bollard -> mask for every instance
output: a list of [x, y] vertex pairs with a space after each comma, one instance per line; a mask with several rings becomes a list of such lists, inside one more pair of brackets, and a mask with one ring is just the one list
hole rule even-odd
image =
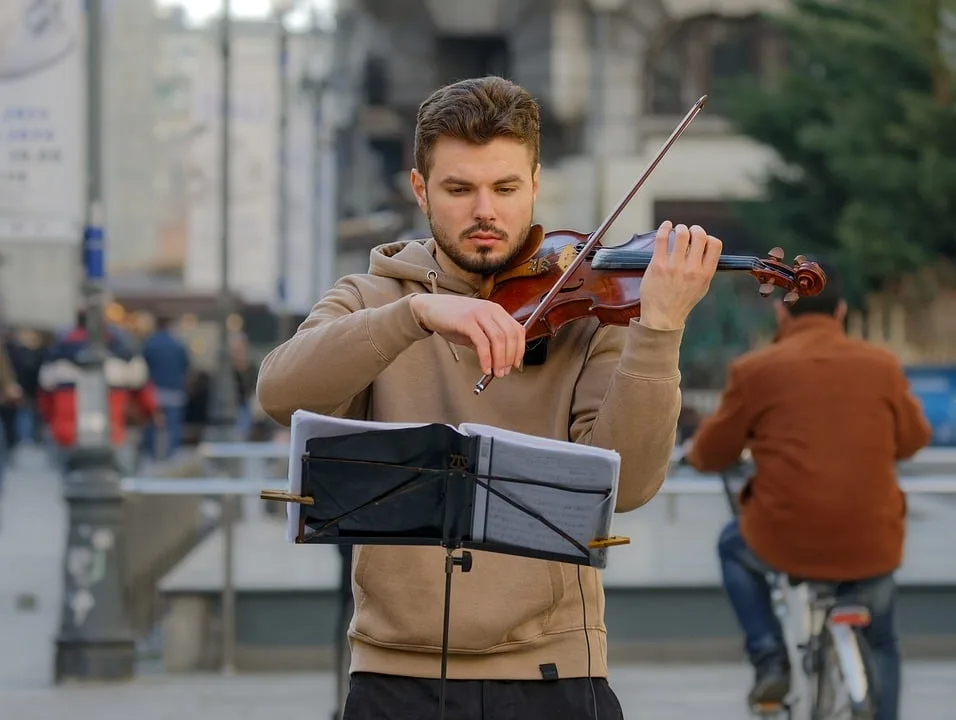
[[56, 642], [55, 678], [57, 683], [69, 680], [117, 680], [131, 678], [135, 673], [136, 649], [126, 602], [123, 573], [125, 544], [120, 476], [115, 453], [111, 447], [96, 448], [78, 448], [69, 459], [65, 476], [65, 496], [69, 510], [69, 527], [65, 557], [64, 582], [60, 629]]

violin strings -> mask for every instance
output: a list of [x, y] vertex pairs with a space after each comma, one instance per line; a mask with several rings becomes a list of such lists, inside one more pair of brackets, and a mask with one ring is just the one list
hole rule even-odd
[[[593, 269], [623, 270], [634, 269], [646, 269], [652, 258], [652, 253], [647, 251], [632, 251], [625, 248], [603, 248], [594, 251], [590, 259]], [[736, 270], [749, 271], [758, 268], [759, 259], [752, 256], [722, 255], [718, 261], [718, 270]]]

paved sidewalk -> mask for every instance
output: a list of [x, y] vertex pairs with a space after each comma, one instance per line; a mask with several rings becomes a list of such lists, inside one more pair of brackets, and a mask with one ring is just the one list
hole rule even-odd
[[[45, 687], [52, 681], [55, 639], [59, 629], [59, 604], [62, 593], [62, 562], [67, 530], [67, 510], [62, 495], [61, 477], [51, 468], [44, 450], [32, 447], [18, 448], [14, 466], [9, 468], [0, 502], [0, 640], [0, 690], [12, 687]], [[18, 718], [0, 711], [0, 718]]]
[[[62, 720], [67, 717], [82, 720], [177, 720], [271, 720], [290, 717], [329, 720], [332, 711], [333, 683], [331, 674], [203, 676], [146, 676], [133, 683], [114, 686], [0, 690], [0, 716], [14, 720]], [[742, 666], [719, 665], [703, 666], [651, 666], [631, 665], [612, 668], [612, 683], [621, 700], [627, 720], [750, 720], [742, 701], [749, 682], [749, 672]], [[913, 663], [906, 668], [902, 720], [951, 720], [956, 699], [956, 662], [942, 663]]]

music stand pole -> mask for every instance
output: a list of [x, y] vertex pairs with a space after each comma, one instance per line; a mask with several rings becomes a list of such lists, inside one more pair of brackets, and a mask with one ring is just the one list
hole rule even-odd
[[460, 556], [454, 556], [454, 551], [458, 546], [454, 544], [446, 544], [445, 573], [445, 585], [441, 665], [440, 696], [440, 719], [445, 720], [445, 689], [447, 677], [447, 666], [450, 623], [451, 597], [451, 585], [453, 570], [456, 565], [461, 567], [462, 572], [470, 572], [472, 565], [472, 556], [470, 552], [464, 550]]

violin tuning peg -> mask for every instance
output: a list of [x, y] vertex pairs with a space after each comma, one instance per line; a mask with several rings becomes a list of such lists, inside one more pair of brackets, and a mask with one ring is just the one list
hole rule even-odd
[[796, 302], [799, 298], [799, 294], [795, 291], [791, 291], [786, 293], [783, 299], [784, 304], [789, 306]]
[[759, 286], [758, 292], [761, 296], [766, 297], [772, 294], [775, 286], [771, 283], [764, 283]]
[[807, 257], [803, 255], [799, 255], [794, 258], [793, 267], [798, 267], [803, 264], [807, 262]]
[[785, 258], [785, 254], [782, 248], [778, 247], [775, 247], [769, 251], [768, 255], [776, 260], [781, 261]]

